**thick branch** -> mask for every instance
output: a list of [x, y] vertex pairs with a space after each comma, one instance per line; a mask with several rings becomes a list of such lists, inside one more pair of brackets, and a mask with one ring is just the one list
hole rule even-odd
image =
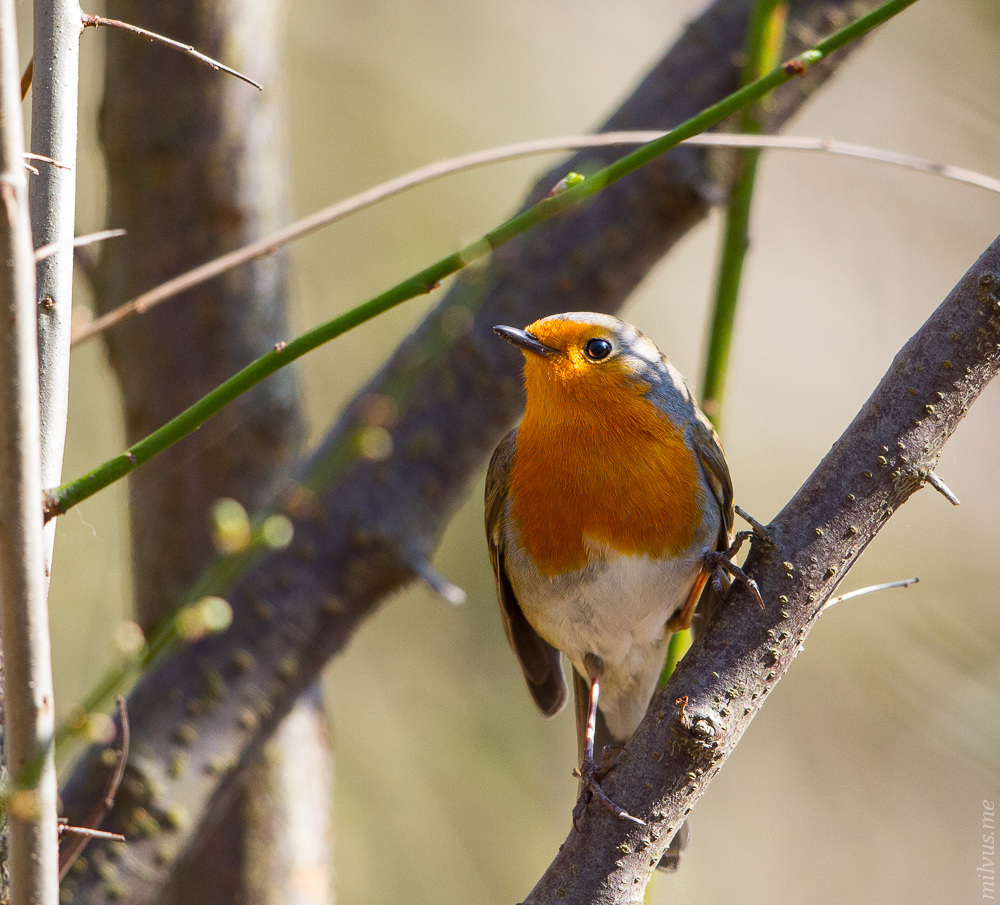
[[[516, 357], [494, 340], [494, 323], [527, 323], [541, 314], [569, 307], [614, 311], [661, 256], [708, 212], [710, 201], [726, 189], [711, 184], [704, 151], [683, 148], [604, 191], [583, 209], [563, 216], [495, 254], [489, 266], [468, 274], [348, 409], [280, 505], [295, 523], [296, 538], [289, 550], [268, 555], [227, 593], [236, 615], [230, 631], [179, 652], [144, 678], [129, 699], [135, 757], [110, 825], [135, 829], [137, 808], [157, 821], [157, 834], [132, 840], [130, 857], [117, 866], [94, 862], [77, 880], [74, 903], [100, 900], [111, 883], [131, 902], [148, 901], [173, 867], [172, 859], [195, 846], [210, 819], [236, 787], [242, 767], [320, 668], [382, 599], [413, 577], [411, 562], [430, 553], [471, 478], [519, 412], [523, 401]], [[607, 124], [606, 129], [669, 128], [735, 88], [748, 7], [746, 0], [721, 0], [699, 19]], [[800, 0], [794, 7], [795, 35], [823, 33], [837, 9], [857, 10], [859, 4]], [[90, 752], [63, 795], [71, 812], [101, 783], [97, 752]], [[822, 80], [814, 75], [775, 97], [772, 125], [781, 124]], [[582, 154], [541, 179], [532, 196], [541, 197], [570, 168], [592, 171], [595, 156], [609, 161], [621, 150]], [[386, 460], [364, 441], [371, 431], [389, 431], [393, 454]], [[786, 56], [803, 49], [793, 42]]]
[[[127, 226], [129, 237], [101, 257], [99, 306], [106, 311], [185, 261], [222, 253], [269, 234], [287, 218], [286, 94], [283, 88], [281, 51], [287, 5], [283, 0], [179, 0], [161, 5], [112, 0], [108, 12], [174, 35], [259, 75], [269, 87], [263, 95], [170, 53], [130, 39], [109, 41], [103, 112], [103, 140], [109, 164], [109, 221]], [[251, 511], [269, 500], [295, 461], [304, 432], [293, 371], [287, 368], [210, 425], [129, 481], [136, 607], [144, 626], [156, 624], [213, 557], [209, 511], [220, 497], [234, 497]], [[272, 254], [182, 295], [175, 307], [110, 333], [108, 340], [124, 403], [129, 442], [136, 440], [286, 337], [286, 255]], [[185, 870], [177, 873], [161, 900], [190, 904], [261, 901], [256, 888], [270, 880], [286, 894], [278, 875], [294, 873], [298, 851], [286, 838], [317, 835], [325, 844], [329, 810], [288, 802], [286, 793], [315, 804], [306, 786], [328, 787], [329, 767], [321, 763], [327, 748], [321, 731], [312, 739], [313, 757], [304, 739], [323, 708], [314, 701], [300, 705], [294, 750], [285, 729], [254, 768], [255, 794], [235, 801]], [[325, 902], [331, 867], [312, 861], [314, 902]], [[265, 787], [273, 808], [256, 810], [249, 832], [245, 815]], [[280, 783], [301, 757], [298, 786]], [[256, 854], [269, 848], [272, 856], [266, 865], [254, 864]], [[147, 86], [143, 91], [121, 90], [126, 84]]]
[[[54, 251], [37, 263], [36, 292], [41, 413], [41, 454], [43, 485], [47, 487], [61, 480], [68, 407], [71, 311], [72, 303], [76, 183], [77, 118], [79, 83], [80, 8], [76, 0], [57, 0], [34, 4], [34, 57], [38, 64], [33, 70], [31, 146], [32, 152], [59, 162], [61, 166], [42, 166], [32, 178], [30, 188], [34, 248], [53, 245]], [[46, 575], [50, 573], [55, 537], [54, 527], [47, 526], [45, 536]]]

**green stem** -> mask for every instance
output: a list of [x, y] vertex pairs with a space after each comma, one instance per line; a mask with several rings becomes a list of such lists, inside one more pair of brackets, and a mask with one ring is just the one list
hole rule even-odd
[[[703, 385], [703, 409], [716, 426], [720, 427], [721, 409], [744, 262], [749, 243], [749, 220], [755, 180], [760, 154], [760, 150], [745, 150], [736, 154], [741, 173], [732, 191], [725, 222]], [[753, 12], [747, 39], [747, 60], [743, 74], [743, 82], [749, 85], [774, 67], [780, 56], [788, 7], [787, 0], [758, 0]], [[758, 103], [743, 110], [740, 122], [740, 131], [750, 134], [759, 134], [765, 130], [766, 103]]]
[[891, 0], [826, 38], [810, 50], [737, 91], [656, 140], [640, 148], [579, 183], [523, 211], [473, 243], [344, 314], [318, 326], [255, 361], [159, 429], [114, 458], [81, 477], [46, 492], [45, 511], [47, 519], [63, 513], [125, 475], [202, 425], [209, 417], [280, 368], [356, 326], [413, 297], [433, 290], [441, 280], [479, 259], [539, 223], [585, 199], [686, 140], [757, 101], [788, 80], [802, 74], [826, 56], [868, 32], [917, 1], [913, 0]]
[[[749, 242], [749, 217], [760, 150], [747, 150], [736, 154], [740, 175], [732, 192], [725, 222], [703, 386], [702, 407], [716, 427], [720, 426], [721, 408], [743, 265]], [[777, 65], [783, 44], [788, 8], [787, 0], [758, 0], [751, 15], [746, 42], [746, 61], [740, 84], [751, 85]], [[678, 663], [693, 643], [690, 629], [671, 635], [666, 660], [660, 678], [661, 686], [666, 683]], [[743, 108], [739, 125], [740, 132], [758, 134], [765, 130], [766, 100]]]

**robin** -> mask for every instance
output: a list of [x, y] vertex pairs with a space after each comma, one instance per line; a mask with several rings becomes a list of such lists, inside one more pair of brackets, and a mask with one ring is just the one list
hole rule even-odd
[[[485, 516], [487, 538], [504, 628], [534, 702], [545, 717], [559, 712], [568, 697], [560, 656], [572, 663], [580, 760], [581, 796], [574, 811], [575, 823], [594, 796], [622, 819], [643, 823], [610, 800], [598, 782], [610, 766], [610, 748], [624, 746], [638, 726], [656, 690], [671, 634], [689, 627], [698, 600], [728, 586], [727, 572], [755, 586], [729, 559], [735, 552], [733, 484], [719, 438], [678, 372], [651, 341], [631, 325], [602, 313], [565, 313], [538, 320], [524, 330], [498, 325], [495, 332], [524, 352], [525, 418], [498, 445], [487, 472]], [[674, 869], [679, 851], [672, 847], [659, 866]], [[594, 761], [595, 743], [603, 753], [600, 767]]]

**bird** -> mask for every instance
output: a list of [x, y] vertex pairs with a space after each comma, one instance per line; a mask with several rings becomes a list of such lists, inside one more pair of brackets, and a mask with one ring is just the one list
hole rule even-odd
[[[544, 717], [559, 713], [568, 698], [561, 657], [570, 661], [575, 701], [581, 794], [574, 811], [574, 826], [595, 797], [621, 818], [644, 823], [605, 795], [599, 781], [610, 767], [611, 749], [625, 746], [642, 719], [657, 687], [672, 633], [688, 628], [700, 598], [707, 608], [728, 585], [730, 575], [752, 582], [730, 560], [738, 549], [732, 480], [720, 439], [682, 377], [651, 340], [633, 326], [608, 314], [569, 312], [542, 318], [522, 329], [497, 325], [493, 331], [523, 352], [526, 405], [523, 420], [499, 443], [488, 467], [485, 492], [485, 528], [503, 627], [533, 700]], [[674, 870], [686, 838], [686, 825], [658, 866]], [[595, 744], [603, 756], [600, 766], [594, 761]]]

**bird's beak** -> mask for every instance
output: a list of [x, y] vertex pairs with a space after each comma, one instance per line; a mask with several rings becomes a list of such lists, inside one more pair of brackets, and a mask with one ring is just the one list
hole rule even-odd
[[551, 358], [563, 354], [558, 350], [547, 346], [542, 343], [531, 334], [523, 330], [507, 326], [496, 326], [493, 328], [495, 333], [523, 351], [533, 353], [545, 358]]

